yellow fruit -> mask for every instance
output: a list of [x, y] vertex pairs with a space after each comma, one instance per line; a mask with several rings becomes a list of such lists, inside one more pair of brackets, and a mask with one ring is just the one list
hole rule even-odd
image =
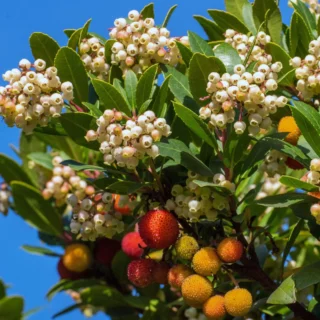
[[80, 244], [70, 244], [66, 249], [63, 258], [63, 263], [66, 268], [71, 271], [76, 272], [82, 272], [86, 270], [90, 267], [92, 261], [92, 257], [91, 253], [89, 249], [86, 245]]
[[233, 263], [237, 261], [242, 257], [243, 251], [243, 246], [241, 242], [233, 238], [226, 238], [218, 245], [217, 252], [220, 258], [221, 259], [225, 262], [229, 263]]
[[248, 290], [240, 288], [236, 288], [226, 293], [225, 298], [225, 307], [228, 313], [233, 316], [236, 317], [241, 317], [246, 315], [250, 310], [252, 306], [252, 296], [250, 292]]
[[178, 257], [182, 259], [189, 260], [191, 260], [195, 253], [199, 250], [199, 246], [197, 240], [194, 238], [190, 236], [183, 236], [176, 242], [175, 247], [175, 249]]
[[188, 305], [192, 307], [199, 308], [208, 300], [213, 293], [213, 288], [211, 282], [206, 278], [199, 275], [191, 275], [183, 281], [181, 289], [182, 295], [185, 301]]
[[186, 278], [193, 274], [193, 271], [187, 266], [180, 264], [178, 265], [176, 265], [171, 268], [168, 273], [168, 282], [171, 286], [175, 288], [180, 289], [183, 282]]
[[208, 299], [205, 303], [203, 307], [203, 312], [205, 316], [206, 316], [208, 320], [219, 320], [223, 318], [226, 314], [226, 311], [224, 301], [224, 297], [219, 295], [217, 295]]
[[301, 132], [292, 116], [286, 116], [281, 119], [278, 126], [278, 132], [286, 133], [290, 133], [286, 136], [285, 141], [293, 145], [296, 145], [301, 134]]
[[214, 248], [210, 247], [206, 247], [201, 249], [193, 256], [192, 263], [194, 271], [199, 274], [204, 276], [208, 276], [216, 274], [219, 270], [221, 266], [221, 261], [218, 256]]

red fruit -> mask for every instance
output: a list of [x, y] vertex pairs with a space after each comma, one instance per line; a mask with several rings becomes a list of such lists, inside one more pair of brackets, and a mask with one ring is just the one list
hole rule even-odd
[[134, 259], [138, 259], [142, 256], [143, 252], [143, 248], [147, 247], [146, 246], [146, 245], [140, 236], [141, 235], [137, 232], [131, 232], [127, 234], [126, 234], [122, 240], [121, 244], [123, 252], [131, 258]]
[[127, 273], [129, 281], [133, 283], [136, 287], [143, 288], [148, 286], [153, 283], [153, 271], [155, 264], [154, 260], [148, 259], [141, 259], [139, 260], [134, 260], [130, 262], [127, 269]]
[[63, 259], [61, 257], [58, 263], [57, 268], [57, 269], [61, 279], [64, 279], [77, 280], [82, 278], [84, 274], [83, 273], [79, 273], [71, 271], [66, 268], [63, 263]]
[[172, 214], [167, 211], [163, 210], [154, 210], [149, 212], [144, 216], [143, 216], [139, 223], [139, 232], [141, 237], [147, 245], [148, 247], [156, 249], [164, 249], [169, 247], [174, 244], [177, 240], [179, 233], [179, 227], [178, 223], [176, 219]]
[[113, 195], [114, 201], [114, 208], [115, 210], [123, 215], [130, 215], [132, 211], [131, 211], [130, 207], [126, 204], [125, 206], [120, 206], [119, 201], [120, 203], [120, 195], [115, 194]]
[[94, 252], [94, 258], [97, 262], [106, 266], [109, 266], [117, 252], [121, 250], [121, 245], [119, 241], [114, 240], [105, 238], [102, 238], [97, 241], [96, 246]]
[[156, 264], [155, 265], [153, 271], [153, 281], [159, 284], [168, 284], [168, 273], [170, 269], [170, 268], [169, 264], [163, 261]]
[[299, 170], [304, 169], [304, 166], [297, 161], [293, 159], [288, 157], [285, 163], [288, 167], [294, 170]]

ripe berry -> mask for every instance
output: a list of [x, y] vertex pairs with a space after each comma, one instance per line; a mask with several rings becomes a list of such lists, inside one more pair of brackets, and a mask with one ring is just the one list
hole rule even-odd
[[61, 258], [58, 263], [57, 268], [59, 275], [61, 279], [68, 279], [75, 280], [80, 279], [83, 274], [84, 273], [73, 272], [69, 270], [65, 267], [63, 263], [63, 259]]
[[219, 320], [223, 318], [226, 314], [225, 304], [224, 301], [224, 297], [219, 295], [215, 295], [207, 300], [204, 305], [203, 307], [203, 311], [204, 315], [209, 319], [207, 320]]
[[162, 262], [156, 263], [153, 270], [153, 281], [159, 284], [168, 284], [168, 273], [170, 269], [170, 268], [169, 264], [163, 261]]
[[295, 160], [289, 157], [288, 157], [285, 163], [287, 166], [288, 167], [294, 170], [300, 170], [304, 168], [304, 166], [302, 164]]
[[91, 253], [89, 249], [86, 245], [80, 244], [70, 244], [66, 249], [63, 258], [63, 263], [66, 268], [71, 271], [76, 272], [82, 272], [86, 270], [90, 267], [92, 261], [92, 257]]
[[252, 304], [252, 296], [250, 292], [248, 290], [240, 288], [236, 288], [226, 293], [225, 298], [225, 307], [226, 309], [229, 314], [235, 317], [240, 317], [244, 316], [250, 311]]
[[94, 257], [97, 262], [106, 266], [110, 265], [114, 257], [119, 250], [121, 250], [121, 246], [119, 241], [105, 238], [104, 238], [97, 240], [96, 246], [94, 252]]
[[206, 278], [199, 275], [191, 275], [183, 281], [181, 289], [182, 295], [185, 301], [188, 305], [192, 307], [199, 308], [209, 299], [213, 292], [213, 288], [211, 282]]
[[190, 236], [183, 236], [176, 242], [175, 247], [175, 249], [178, 257], [182, 259], [189, 260], [191, 260], [195, 253], [199, 250], [199, 246], [197, 240], [194, 238]]
[[178, 237], [179, 233], [179, 227], [178, 223], [176, 219], [172, 214], [167, 211], [163, 210], [154, 210], [149, 212], [140, 220], [139, 227], [139, 232], [141, 237], [144, 241], [150, 248], [159, 249], [164, 249], [169, 247], [175, 243]]
[[194, 256], [192, 260], [192, 265], [195, 272], [203, 276], [208, 276], [216, 274], [219, 270], [221, 266], [221, 262], [217, 254], [215, 249], [210, 247], [206, 247], [201, 249], [194, 255]]
[[168, 281], [171, 286], [175, 288], [180, 289], [184, 280], [188, 277], [193, 274], [193, 272], [188, 266], [180, 264], [174, 266], [169, 270], [168, 275]]
[[296, 145], [301, 134], [301, 132], [292, 116], [286, 116], [281, 119], [278, 126], [278, 132], [288, 133], [290, 133], [286, 136], [285, 141], [293, 145]]
[[128, 204], [124, 205], [124, 206], [120, 203], [121, 197], [121, 195], [114, 194], [113, 196], [114, 198], [114, 207], [115, 211], [119, 212], [123, 215], [130, 215], [132, 211], [131, 210]]
[[148, 286], [153, 283], [153, 271], [155, 264], [154, 260], [148, 259], [141, 259], [139, 260], [134, 260], [130, 262], [127, 269], [127, 273], [129, 281], [133, 283], [136, 287], [143, 288]]
[[225, 238], [218, 246], [217, 251], [220, 258], [225, 262], [229, 263], [233, 263], [237, 261], [242, 257], [243, 251], [243, 246], [241, 242], [233, 238]]
[[143, 248], [147, 246], [141, 238], [139, 233], [137, 232], [131, 232], [127, 234], [126, 234], [122, 240], [121, 245], [123, 252], [131, 258], [134, 259], [138, 259], [142, 256], [143, 252]]

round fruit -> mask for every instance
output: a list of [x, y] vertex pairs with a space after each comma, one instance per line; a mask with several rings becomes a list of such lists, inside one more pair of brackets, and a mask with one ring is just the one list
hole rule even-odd
[[286, 165], [291, 169], [296, 170], [300, 170], [304, 168], [304, 166], [297, 161], [289, 157], [288, 157], [286, 161], [285, 162]]
[[225, 238], [218, 246], [217, 251], [220, 258], [225, 262], [229, 263], [233, 263], [237, 261], [242, 257], [243, 253], [243, 246], [241, 242], [233, 238]]
[[123, 252], [131, 258], [134, 259], [139, 259], [142, 255], [144, 250], [142, 249], [146, 247], [146, 245], [138, 232], [131, 232], [127, 234], [126, 234], [122, 240], [121, 245]]
[[250, 292], [248, 290], [240, 288], [236, 288], [226, 293], [225, 298], [225, 307], [228, 313], [233, 316], [236, 317], [241, 317], [246, 315], [250, 310], [252, 306], [252, 296]]
[[226, 314], [225, 304], [224, 301], [224, 297], [219, 295], [217, 295], [208, 299], [203, 306], [203, 312], [205, 316], [206, 316], [208, 320], [219, 320], [223, 318]]
[[154, 260], [148, 259], [141, 259], [139, 260], [134, 260], [129, 263], [127, 270], [128, 279], [137, 287], [142, 288], [146, 287], [153, 283], [153, 271], [155, 264]]
[[89, 249], [86, 245], [80, 244], [70, 244], [66, 249], [63, 258], [63, 263], [66, 268], [71, 271], [76, 272], [82, 272], [86, 270], [90, 267], [92, 261], [92, 257], [91, 253]]
[[296, 145], [301, 134], [301, 132], [292, 116], [286, 116], [281, 119], [278, 126], [278, 132], [287, 133], [289, 133], [288, 134], [285, 139], [285, 141], [293, 145]]
[[175, 247], [175, 249], [178, 257], [182, 259], [189, 260], [191, 260], [195, 253], [199, 250], [199, 246], [197, 240], [194, 238], [190, 236], [183, 236], [176, 242]]
[[188, 277], [193, 274], [193, 271], [188, 267], [184, 265], [180, 264], [174, 266], [169, 270], [168, 277], [168, 282], [171, 286], [175, 288], [180, 289], [184, 280]]
[[122, 214], [123, 215], [131, 215], [132, 210], [130, 208], [128, 204], [124, 205], [124, 206], [120, 203], [121, 197], [121, 195], [115, 194], [113, 195], [114, 201], [114, 207], [115, 211], [116, 211]]
[[221, 262], [217, 254], [215, 249], [211, 247], [206, 247], [201, 249], [194, 255], [194, 256], [192, 260], [192, 265], [195, 272], [203, 276], [208, 276], [216, 274], [219, 270], [221, 266]]
[[67, 279], [76, 280], [81, 278], [82, 273], [73, 272], [69, 270], [65, 267], [63, 263], [63, 259], [61, 258], [58, 263], [57, 268], [59, 275], [61, 279]]
[[209, 299], [213, 292], [213, 288], [211, 282], [206, 278], [199, 275], [191, 275], [183, 281], [181, 289], [182, 295], [185, 301], [188, 305], [192, 307], [199, 308]]
[[164, 249], [169, 247], [175, 243], [178, 237], [179, 233], [179, 227], [178, 223], [176, 219], [172, 214], [167, 211], [163, 210], [154, 210], [149, 212], [144, 216], [143, 216], [139, 223], [139, 232], [141, 237], [147, 245], [148, 247], [156, 249]]
[[153, 281], [159, 284], [168, 284], [168, 273], [170, 269], [170, 268], [169, 264], [163, 261], [162, 262], [156, 263], [153, 270]]
[[119, 241], [105, 238], [102, 238], [97, 241], [96, 246], [94, 252], [94, 257], [97, 262], [106, 266], [110, 266], [113, 259], [117, 252], [121, 250], [121, 246]]

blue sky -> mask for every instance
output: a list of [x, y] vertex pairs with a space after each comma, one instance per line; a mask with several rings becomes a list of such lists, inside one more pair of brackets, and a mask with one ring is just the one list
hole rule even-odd
[[[19, 60], [23, 58], [32, 59], [28, 43], [29, 36], [34, 32], [44, 32], [56, 39], [60, 45], [65, 45], [67, 40], [63, 32], [64, 29], [81, 27], [89, 18], [93, 18], [90, 30], [101, 34], [106, 37], [108, 28], [113, 26], [114, 19], [126, 16], [128, 11], [135, 9], [139, 10], [149, 2], [140, 0], [132, 1], [126, 0], [118, 1], [94, 0], [96, 1], [79, 0], [75, 1], [65, 0], [48, 1], [42, 0], [24, 1], [19, 0], [15, 1], [2, 1], [0, 13], [0, 35], [2, 46], [0, 53], [0, 75], [9, 69], [17, 67]], [[1, 256], [0, 271], [0, 276], [4, 281], [12, 286], [8, 293], [23, 295], [26, 301], [25, 311], [37, 307], [42, 307], [41, 311], [29, 318], [33, 320], [49, 320], [53, 314], [72, 304], [71, 298], [64, 294], [57, 296], [52, 302], [48, 302], [45, 298], [46, 291], [59, 280], [56, 270], [57, 259], [30, 255], [19, 248], [22, 244], [41, 245], [36, 232], [11, 211], [8, 217], [0, 217], [1, 230], [0, 235]], [[179, 5], [168, 27], [174, 36], [184, 36], [189, 29], [204, 36], [201, 28], [191, 16], [194, 14], [207, 16], [206, 9], [224, 9], [223, 0], [201, 0], [196, 2], [189, 0], [155, 0], [156, 14], [156, 21], [162, 22], [168, 9], [175, 4]], [[0, 151], [16, 159], [14, 152], [10, 149], [9, 144], [18, 145], [20, 130], [9, 128], [1, 121], [0, 126]], [[290, 11], [285, 0], [280, 0], [285, 23], [288, 23]], [[76, 311], [63, 317], [64, 320], [82, 319], [80, 312]], [[101, 314], [94, 317], [94, 320], [107, 319]], [[2, 79], [0, 79], [0, 85], [4, 85]]]

